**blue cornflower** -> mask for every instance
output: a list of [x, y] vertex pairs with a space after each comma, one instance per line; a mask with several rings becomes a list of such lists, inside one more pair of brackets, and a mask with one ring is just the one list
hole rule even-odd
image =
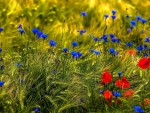
[[110, 34], [111, 39], [112, 38], [115, 38], [114, 34]]
[[109, 18], [108, 14], [104, 14], [104, 16], [107, 20], [108, 16]]
[[147, 22], [148, 21], [142, 18], [140, 20], [143, 24]]
[[138, 14], [138, 16], [136, 16], [136, 18], [138, 21], [142, 19], [141, 18]]
[[17, 67], [21, 67], [22, 65], [22, 63], [17, 63], [16, 65]]
[[32, 31], [35, 35], [39, 30], [37, 28], [33, 28]]
[[150, 35], [149, 37], [145, 38], [144, 42], [150, 42]]
[[19, 29], [19, 31], [21, 34], [22, 35], [25, 31], [23, 29]]
[[63, 50], [66, 54], [68, 52], [68, 48], [64, 48]]
[[3, 70], [5, 67], [4, 65], [1, 65], [0, 68], [1, 69]]
[[150, 48], [148, 48], [149, 53], [150, 52]]
[[122, 95], [118, 92], [113, 92], [113, 96], [118, 97], [120, 97]]
[[87, 13], [85, 12], [81, 12], [82, 17], [83, 16], [87, 16]]
[[115, 15], [116, 14], [116, 10], [112, 10], [112, 14]]
[[80, 58], [82, 55], [82, 53], [78, 52], [77, 53]]
[[22, 29], [22, 24], [19, 24], [18, 27], [18, 29]]
[[2, 81], [0, 81], [0, 86], [3, 86], [4, 84], [4, 82]]
[[71, 54], [73, 57], [74, 58], [78, 58], [82, 56], [82, 54], [80, 52], [72, 51]]
[[81, 35], [85, 33], [87, 31], [85, 30], [78, 30], [77, 32], [81, 33], [79, 34]]
[[111, 16], [113, 20], [117, 17], [114, 15], [112, 16]]
[[146, 53], [145, 52], [143, 56], [145, 57], [148, 57], [148, 54]]
[[130, 23], [132, 26], [132, 27], [136, 26], [136, 22], [137, 21], [134, 20], [130, 21]]
[[34, 112], [37, 113], [40, 111], [40, 108], [36, 108], [38, 107], [34, 108]]
[[127, 41], [126, 46], [131, 47], [133, 45], [132, 42], [128, 42]]
[[132, 29], [128, 28], [127, 31], [128, 33], [132, 31]]
[[51, 46], [56, 46], [56, 42], [54, 40], [50, 40], [49, 43]]
[[133, 106], [135, 112], [138, 113], [143, 113], [145, 111], [143, 110], [142, 110], [140, 106]]
[[94, 38], [95, 43], [96, 42], [101, 40], [98, 38]]
[[113, 42], [117, 42], [117, 39], [116, 38], [112, 38], [111, 41]]
[[2, 48], [0, 48], [0, 54], [2, 52]]
[[47, 34], [43, 34], [40, 36], [44, 39], [45, 39], [49, 36]]
[[5, 29], [2, 28], [0, 28], [0, 32], [1, 32]]
[[25, 81], [26, 80], [20, 79], [20, 83], [24, 83]]
[[37, 37], [40, 38], [41, 38], [41, 37], [43, 33], [43, 32], [38, 30], [37, 33]]
[[78, 46], [78, 43], [76, 42], [72, 42], [72, 46], [74, 47]]
[[115, 53], [115, 50], [112, 48], [110, 48], [109, 51], [112, 55], [113, 54]]
[[127, 19], [131, 17], [127, 14], [126, 17]]
[[108, 39], [104, 39], [104, 42], [108, 42]]
[[138, 52], [145, 50], [147, 47], [147, 45], [142, 45], [142, 44], [138, 46], [135, 48], [139, 51]]
[[122, 74], [122, 72], [118, 72], [118, 73], [119, 78]]
[[103, 90], [99, 92], [101, 93], [99, 94], [104, 94], [104, 90]]
[[103, 40], [107, 39], [107, 36], [109, 35], [106, 34], [101, 37]]
[[133, 26], [130, 26], [131, 31], [133, 28]]
[[97, 55], [101, 53], [100, 52], [95, 50], [94, 49], [94, 53]]

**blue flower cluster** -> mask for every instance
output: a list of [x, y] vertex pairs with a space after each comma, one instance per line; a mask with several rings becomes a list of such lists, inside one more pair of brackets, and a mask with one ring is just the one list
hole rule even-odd
[[41, 38], [45, 39], [49, 36], [36, 28], [34, 28], [33, 27], [32, 32], [37, 35], [38, 38]]
[[144, 42], [150, 42], [150, 35], [149, 37], [145, 38]]
[[138, 106], [133, 106], [135, 112], [138, 113], [144, 113], [144, 110], [140, 108], [142, 107]]
[[82, 55], [82, 53], [74, 51], [72, 51], [71, 54], [73, 58], [80, 58]]
[[90, 51], [95, 54], [98, 55], [100, 54], [100, 52], [96, 50], [92, 50], [92, 48]]
[[85, 33], [87, 31], [85, 30], [78, 30], [76, 31], [80, 33], [80, 35], [81, 35]]

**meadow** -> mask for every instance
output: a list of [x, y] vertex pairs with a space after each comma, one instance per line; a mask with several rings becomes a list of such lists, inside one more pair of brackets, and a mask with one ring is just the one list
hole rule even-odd
[[76, 0], [16, 0], [0, 0], [0, 83], [0, 113], [150, 113], [150, 31], [150, 0], [144, 0], [84, 0], [82, 1]]

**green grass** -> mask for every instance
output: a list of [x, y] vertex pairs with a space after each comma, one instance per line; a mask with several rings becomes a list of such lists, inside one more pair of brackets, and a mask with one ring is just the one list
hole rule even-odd
[[[4, 65], [6, 67], [0, 70], [0, 80], [5, 82], [4, 86], [0, 87], [0, 112], [5, 113], [35, 113], [33, 108], [38, 107], [40, 108], [40, 113], [128, 113], [133, 113], [134, 111], [132, 107], [138, 105], [146, 98], [150, 98], [149, 77], [150, 69], [142, 70], [136, 65], [145, 52], [149, 53], [147, 50], [142, 53], [131, 56], [125, 53], [131, 49], [135, 49], [140, 44], [147, 44], [149, 47], [149, 43], [144, 42], [144, 39], [149, 36], [149, 22], [148, 20], [144, 26], [140, 21], [131, 33], [127, 33], [127, 28], [129, 28], [131, 19], [135, 20], [137, 15], [139, 15], [147, 20], [149, 15], [150, 2], [146, 0], [142, 1], [138, 0], [135, 2], [131, 0], [126, 1], [124, 0], [107, 0], [97, 1], [91, 0], [87, 1], [65, 0], [57, 1], [59, 0], [38, 0], [23, 1], [11, 0], [7, 0], [3, 1], [0, 1], [0, 27], [5, 28], [0, 34], [0, 41], [2, 50], [0, 57], [4, 59], [0, 62], [0, 66]], [[103, 90], [118, 91], [122, 94], [127, 90], [119, 88], [115, 85], [115, 81], [118, 80], [118, 72], [122, 72], [124, 77], [128, 79], [131, 85], [129, 89], [133, 89], [135, 92], [132, 98], [127, 99], [119, 97], [121, 104], [116, 104], [116, 99], [114, 96], [111, 105], [104, 99], [103, 94], [99, 93]], [[112, 43], [109, 36], [107, 44], [103, 41], [95, 42], [90, 35], [101, 38], [103, 34], [111, 34], [112, 32], [116, 37], [120, 39], [122, 43]], [[105, 86], [100, 85], [102, 80], [101, 76], [106, 69], [112, 74], [113, 78], [112, 82]], [[32, 32], [32, 28], [37, 28], [48, 35], [48, 38], [44, 39], [38, 39]], [[105, 23], [104, 14], [111, 16], [111, 10], [114, 9], [117, 11], [116, 18], [113, 22], [110, 16]], [[76, 59], [71, 56], [72, 51], [81, 52], [83, 57]], [[112, 48], [119, 52], [118, 56], [111, 55], [107, 49]], [[25, 31], [22, 35], [19, 33], [17, 28], [19, 24], [22, 24]], [[49, 40], [55, 40], [57, 44], [55, 48], [49, 45]], [[150, 106], [141, 106], [145, 113], [149, 113], [150, 109]], [[126, 47], [125, 43], [130, 41], [134, 42], [132, 47]], [[100, 56], [90, 52], [90, 49], [100, 51]], [[87, 30], [85, 34], [81, 35], [76, 31], [84, 29]], [[78, 42], [79, 46], [73, 48], [71, 44], [74, 41]], [[86, 11], [88, 16], [82, 17], [79, 12]], [[69, 50], [66, 54], [62, 51], [66, 46]], [[22, 63], [21, 67], [16, 66], [17, 63]], [[125, 18], [126, 14], [130, 15], [129, 19]], [[141, 30], [145, 30], [145, 33], [140, 33]], [[108, 28], [104, 30], [107, 24]], [[128, 9], [126, 13], [126, 8]]]

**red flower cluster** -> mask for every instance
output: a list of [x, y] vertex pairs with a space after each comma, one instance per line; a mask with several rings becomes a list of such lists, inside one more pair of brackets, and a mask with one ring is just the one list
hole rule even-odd
[[143, 57], [145, 58], [141, 58], [138, 63], [138, 66], [143, 69], [146, 69], [150, 67], [150, 58]]
[[136, 55], [136, 51], [134, 50], [129, 50], [128, 49], [127, 54], [132, 55]]
[[130, 86], [130, 84], [128, 80], [124, 77], [122, 78], [121, 79], [116, 81], [116, 85], [121, 88], [126, 89], [124, 88], [129, 88]]
[[129, 99], [133, 96], [134, 92], [134, 90], [130, 90], [132, 89], [128, 90], [123, 93], [123, 97], [127, 99]]
[[111, 104], [112, 106], [112, 99], [113, 95], [111, 91], [107, 90], [106, 91], [105, 90], [103, 94], [105, 99], [105, 100]]
[[102, 75], [102, 80], [101, 85], [103, 85], [112, 81], [112, 76], [106, 69]]

